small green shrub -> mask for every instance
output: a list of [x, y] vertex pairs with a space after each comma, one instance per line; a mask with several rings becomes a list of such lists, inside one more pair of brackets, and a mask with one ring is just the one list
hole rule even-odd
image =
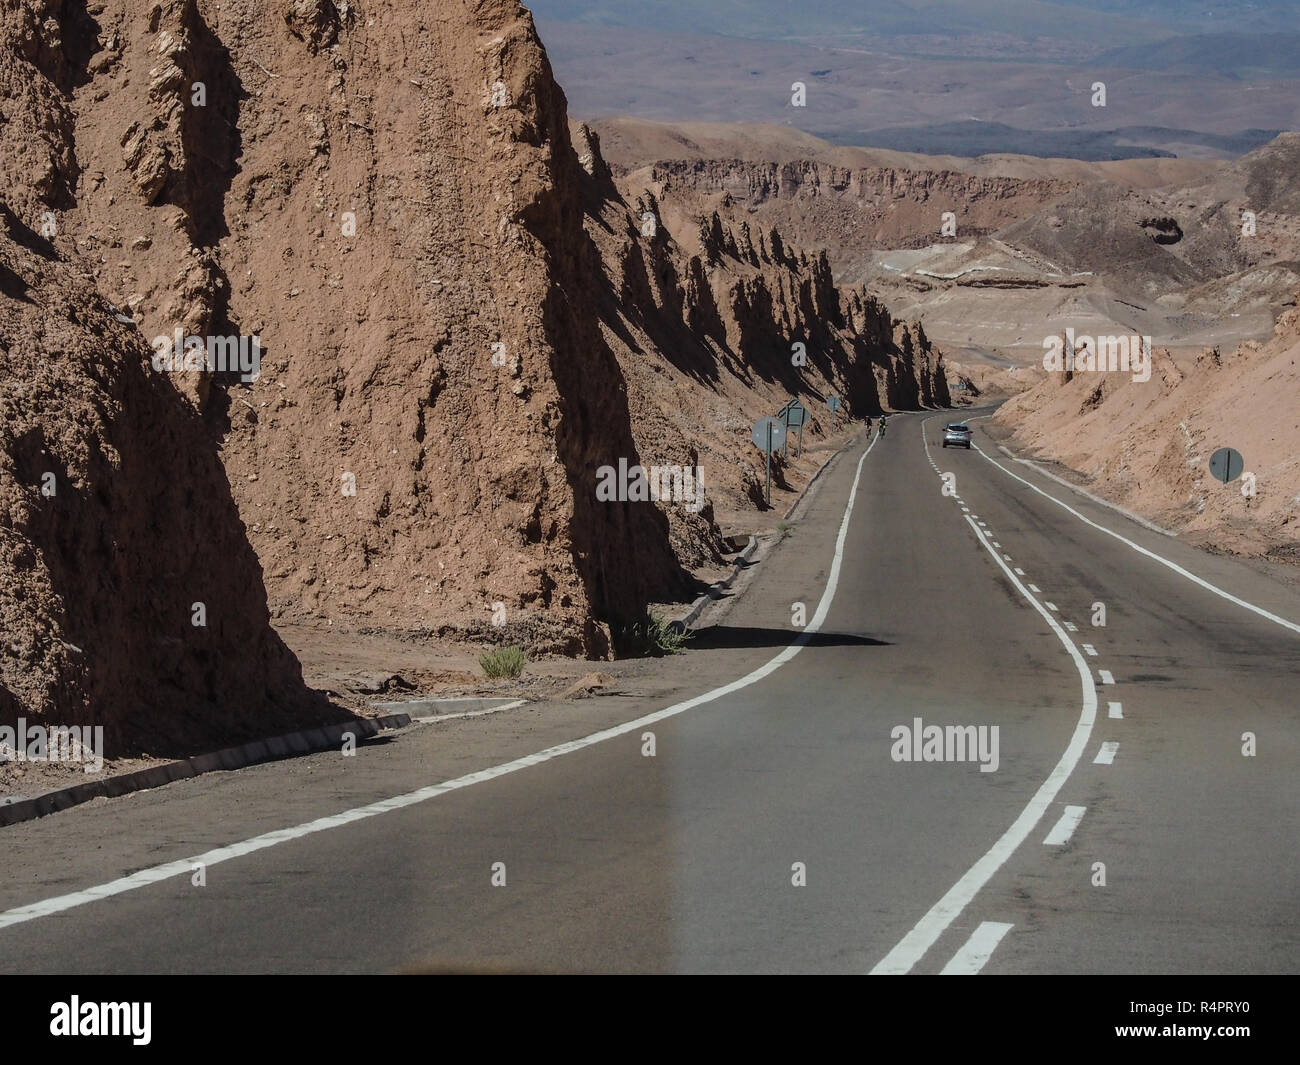
[[616, 639], [616, 646], [622, 657], [659, 657], [681, 653], [691, 636], [690, 630], [678, 628], [658, 613], [652, 611], [623, 626]]
[[527, 662], [527, 654], [519, 646], [505, 646], [480, 655], [479, 662], [487, 677], [492, 679], [509, 678], [516, 678], [520, 676]]

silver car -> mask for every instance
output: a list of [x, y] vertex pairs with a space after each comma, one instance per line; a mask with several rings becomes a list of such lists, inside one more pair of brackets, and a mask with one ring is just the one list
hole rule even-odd
[[963, 423], [954, 423], [947, 426], [944, 431], [942, 442], [944, 448], [951, 446], [962, 446], [969, 450], [972, 442], [972, 432], [969, 426]]

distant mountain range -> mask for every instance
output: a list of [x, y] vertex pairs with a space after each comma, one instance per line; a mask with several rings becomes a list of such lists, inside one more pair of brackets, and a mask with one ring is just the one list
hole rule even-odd
[[987, 55], [985, 39], [994, 36], [1023, 41], [1063, 40], [1070, 43], [1073, 56], [1106, 46], [1103, 42], [1149, 43], [1187, 35], [1251, 34], [1268, 35], [1295, 33], [1297, 24], [1294, 0], [1262, 0], [1248, 4], [1205, 0], [932, 0], [922, 5], [896, 0], [819, 0], [816, 4], [793, 5], [780, 0], [718, 0], [704, 5], [691, 0], [658, 0], [651, 4], [622, 0], [538, 0], [530, 5], [540, 18], [596, 25], [650, 28], [669, 32], [711, 34], [766, 40], [808, 40], [820, 37], [861, 44], [883, 37], [947, 38], [968, 43], [971, 55]]
[[1191, 130], [1152, 126], [1123, 127], [1113, 130], [1024, 130], [1004, 124], [969, 120], [914, 127], [888, 128], [857, 132], [828, 131], [820, 135], [831, 143], [869, 146], [931, 155], [942, 154], [976, 157], [987, 154], [1004, 153], [1098, 161], [1137, 158], [1175, 157], [1180, 153], [1153, 145], [1176, 144], [1185, 147], [1197, 146], [1236, 156], [1271, 142], [1282, 130], [1246, 130], [1234, 135], [1221, 135]]
[[[1300, 36], [1294, 0], [1228, 4], [1189, 0], [938, 0], [919, 5], [895, 0], [824, 0], [805, 6], [770, 0], [660, 0], [652, 5], [621, 0], [533, 0], [538, 25], [575, 113], [583, 118], [622, 114], [658, 120], [783, 123], [839, 143], [956, 154], [1006, 152], [1099, 159], [1168, 154], [1207, 158], [1236, 156], [1268, 140], [1276, 131], [1300, 128]], [[791, 86], [798, 81], [808, 86], [806, 107], [791, 106]], [[1108, 87], [1105, 107], [1093, 106], [1092, 89], [1099, 80]]]
[[[1258, 33], [1224, 32], [1176, 37], [1156, 44], [1133, 45], [1109, 50], [1098, 56], [1096, 61], [1101, 65], [1190, 74], [1209, 72], [1243, 78], [1271, 76], [1300, 77], [1300, 33]], [[1300, 24], [1300, 14], [1293, 20]]]

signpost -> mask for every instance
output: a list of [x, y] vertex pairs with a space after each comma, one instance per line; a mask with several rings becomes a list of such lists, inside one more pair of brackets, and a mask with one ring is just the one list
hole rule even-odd
[[1217, 450], [1213, 453], [1209, 461], [1210, 471], [1215, 478], [1226, 484], [1236, 479], [1240, 476], [1244, 468], [1244, 460], [1240, 453], [1233, 449], [1225, 447]]
[[752, 440], [755, 446], [764, 451], [766, 456], [766, 505], [770, 508], [771, 456], [773, 451], [781, 447], [786, 438], [786, 427], [778, 418], [764, 417], [755, 422], [752, 431]]
[[826, 401], [828, 408], [833, 415], [838, 412], [842, 405], [842, 400], [836, 395], [832, 394], [827, 397]]
[[[799, 430], [798, 455], [802, 455], [802, 428], [808, 417], [808, 412], [797, 399], [793, 399], [780, 410], [777, 416], [786, 428]], [[785, 457], [788, 457], [788, 445], [789, 441], [787, 436], [785, 443]]]

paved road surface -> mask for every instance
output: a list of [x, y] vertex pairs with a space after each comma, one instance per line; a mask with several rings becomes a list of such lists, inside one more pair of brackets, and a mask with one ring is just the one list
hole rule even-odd
[[[798, 524], [688, 657], [648, 666], [640, 693], [407, 730], [350, 758], [319, 756], [206, 777], [5, 829], [0, 889], [0, 969], [11, 971], [378, 971], [466, 965], [528, 970], [675, 971], [1293, 972], [1300, 969], [1296, 678], [1300, 673], [1300, 594], [1243, 563], [1202, 554], [1084, 499], [1002, 454], [978, 426], [974, 452], [938, 449], [945, 414], [893, 418], [887, 439], [836, 458]], [[998, 729], [997, 771], [982, 772], [979, 762], [894, 761], [893, 729], [922, 724]], [[192, 884], [189, 857], [457, 778], [464, 787], [254, 849], [209, 855], [203, 887]], [[785, 660], [758, 680], [644, 725], [636, 720], [742, 679], [783, 653]], [[606, 729], [612, 735], [482, 779], [464, 777]], [[1155, 552], [1274, 619], [1200, 586], [1134, 546]], [[820, 627], [793, 650], [795, 603]], [[1256, 755], [1242, 755], [1244, 732], [1255, 734]], [[954, 496], [943, 494], [942, 472], [955, 473]], [[1092, 625], [1095, 603], [1105, 604], [1105, 627]], [[142, 870], [143, 886], [113, 882]]]

